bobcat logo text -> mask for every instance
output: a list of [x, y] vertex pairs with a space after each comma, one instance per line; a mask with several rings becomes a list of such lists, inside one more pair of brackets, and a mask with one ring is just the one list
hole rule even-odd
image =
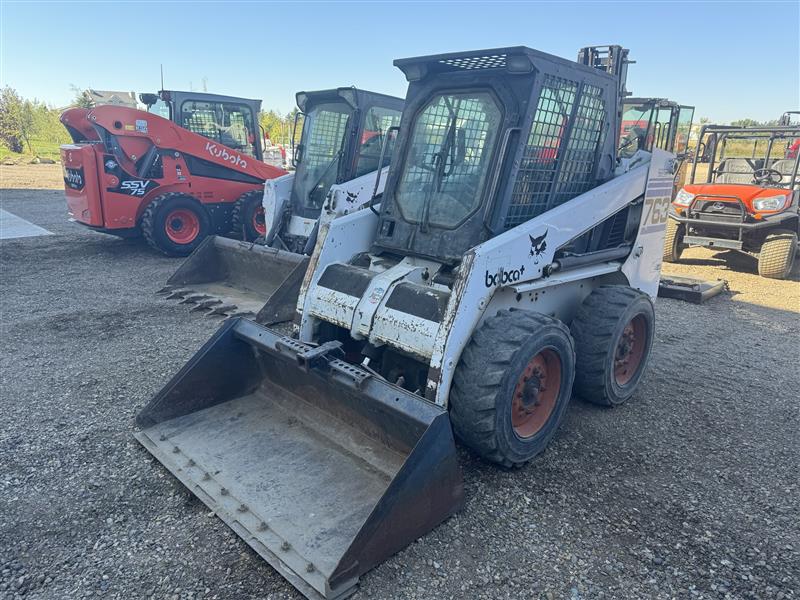
[[525, 270], [524, 264], [519, 269], [507, 270], [501, 267], [496, 273], [491, 273], [487, 270], [485, 273], [485, 287], [488, 288], [506, 285], [519, 281]]

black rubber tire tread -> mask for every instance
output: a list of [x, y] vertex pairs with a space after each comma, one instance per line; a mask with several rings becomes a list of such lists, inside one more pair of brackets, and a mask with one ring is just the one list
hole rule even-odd
[[[188, 199], [194, 203], [198, 203], [195, 199], [188, 195], [180, 192], [168, 192], [154, 198], [148, 205], [143, 213], [140, 226], [143, 235], [148, 244], [154, 249], [168, 256], [187, 256], [201, 242], [205, 235], [199, 235], [193, 243], [191, 248], [184, 252], [177, 252], [160, 244], [156, 232], [157, 227], [156, 224], [158, 211], [167, 203], [177, 199]], [[207, 230], [210, 223], [210, 219], [205, 211], [204, 213], [206, 220]]]
[[557, 419], [553, 432], [557, 429], [571, 395], [571, 386], [574, 373], [574, 351], [569, 330], [561, 321], [546, 315], [529, 311], [507, 309], [498, 311], [496, 315], [486, 318], [479, 328], [474, 331], [471, 339], [462, 354], [455, 372], [450, 394], [449, 407], [451, 422], [458, 438], [485, 459], [509, 468], [522, 465], [533, 457], [521, 458], [514, 456], [508, 456], [498, 444], [497, 431], [497, 399], [515, 354], [527, 339], [538, 334], [545, 327], [557, 326], [569, 342], [572, 357], [569, 365], [561, 365], [565, 369], [570, 368], [573, 372], [569, 374], [569, 387], [563, 407], [554, 409]]
[[663, 251], [663, 262], [675, 263], [679, 261], [684, 248], [683, 243], [683, 238], [685, 234], [685, 224], [678, 222], [668, 217], [666, 226], [665, 241]]
[[762, 245], [758, 257], [758, 272], [761, 277], [776, 279], [785, 279], [791, 272], [797, 253], [797, 233], [787, 230], [779, 229], [768, 235]]
[[251, 242], [262, 236], [253, 227], [251, 221], [251, 203], [255, 201], [260, 204], [263, 198], [264, 193], [263, 189], [255, 189], [241, 195], [234, 205], [232, 213], [232, 232], [236, 237], [241, 236], [246, 241]]
[[[609, 285], [595, 288], [579, 307], [570, 328], [576, 346], [576, 374], [573, 389], [575, 396], [600, 406], [615, 406], [623, 403], [632, 395], [646, 369], [652, 347], [655, 324], [652, 302], [646, 294], [627, 286], [619, 285]], [[616, 349], [615, 339], [627, 323], [620, 323], [630, 307], [642, 300], [646, 300], [650, 315], [648, 346], [645, 351], [639, 372], [631, 383], [619, 387], [624, 390], [624, 398], [617, 394], [613, 388], [618, 384], [610, 382], [613, 365], [613, 353]]]

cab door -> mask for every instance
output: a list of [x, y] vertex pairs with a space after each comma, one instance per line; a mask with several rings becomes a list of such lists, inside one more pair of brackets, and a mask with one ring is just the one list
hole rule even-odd
[[382, 247], [448, 261], [458, 260], [467, 249], [477, 243], [484, 229], [484, 203], [491, 191], [493, 168], [502, 132], [506, 129], [506, 107], [491, 87], [476, 87], [467, 89], [435, 90], [420, 102], [407, 131], [402, 158], [390, 196], [384, 203], [376, 243]]

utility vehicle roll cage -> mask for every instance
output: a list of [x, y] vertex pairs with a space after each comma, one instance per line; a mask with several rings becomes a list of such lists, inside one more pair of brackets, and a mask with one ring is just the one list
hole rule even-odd
[[800, 180], [798, 176], [798, 166], [800, 166], [800, 152], [798, 148], [800, 140], [800, 126], [746, 127], [707, 125], [701, 128], [698, 138], [698, 157], [708, 153], [709, 159], [709, 168], [704, 180], [697, 181], [697, 160], [693, 163], [689, 183], [755, 184], [768, 187], [800, 189]]

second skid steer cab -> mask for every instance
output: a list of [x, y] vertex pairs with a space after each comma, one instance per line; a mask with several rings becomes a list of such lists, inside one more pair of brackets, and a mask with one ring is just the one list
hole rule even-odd
[[380, 205], [336, 217], [323, 209], [316, 243], [297, 303], [298, 338], [286, 337], [249, 320], [230, 319], [138, 416], [140, 442], [308, 598], [342, 598], [350, 594], [359, 576], [444, 520], [463, 505], [463, 487], [452, 434], [485, 459], [507, 467], [521, 465], [543, 451], [556, 432], [572, 395], [606, 406], [621, 404], [633, 395], [645, 372], [653, 341], [655, 298], [675, 162], [672, 153], [641, 151], [617, 163], [618, 108], [624, 89], [627, 50], [613, 46], [583, 49], [577, 63], [520, 46], [396, 60], [409, 83], [400, 133]]
[[198, 247], [205, 237], [214, 233], [227, 235], [233, 231], [247, 239], [255, 239], [257, 225], [264, 222], [261, 204], [264, 181], [286, 174], [284, 169], [264, 163], [258, 116], [261, 101], [196, 92], [162, 91], [157, 94], [139, 95], [148, 110], [112, 105], [69, 109], [60, 116], [74, 142], [60, 147], [68, 212], [72, 220], [96, 231], [123, 237], [143, 236], [152, 247], [170, 256], [185, 256]]
[[351, 87], [299, 92], [296, 97], [303, 123], [300, 141], [294, 152], [295, 172], [266, 182], [263, 196], [258, 205], [262, 217], [253, 234], [263, 243], [251, 244], [215, 236], [209, 237], [174, 273], [160, 293], [190, 306], [192, 310], [210, 315], [255, 317], [258, 322], [270, 324], [292, 319], [301, 282], [316, 239], [318, 219], [325, 203], [332, 209], [331, 189], [336, 198], [343, 196], [336, 211], [341, 214], [357, 210], [382, 191], [385, 177], [380, 178], [390, 161], [393, 146], [391, 135], [399, 124], [403, 105], [403, 99]]

